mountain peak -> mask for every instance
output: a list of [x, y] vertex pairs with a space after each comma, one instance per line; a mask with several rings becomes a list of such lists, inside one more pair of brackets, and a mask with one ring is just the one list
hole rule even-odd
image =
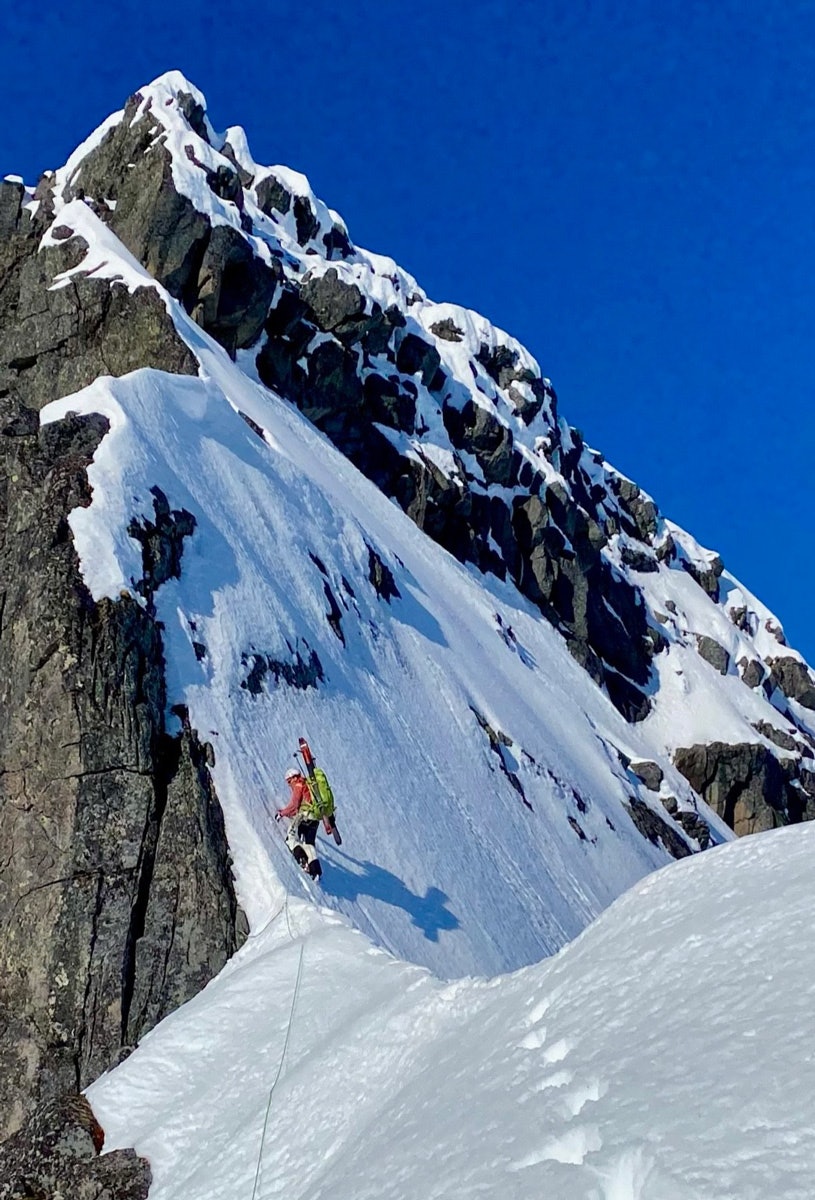
[[[0, 915], [16, 944], [38, 946], [36, 963], [9, 983], [28, 1023], [0, 1033], [0, 1049], [55, 1086], [85, 1084], [217, 972], [241, 940], [243, 909], [254, 932], [268, 925], [305, 882], [272, 819], [298, 737], [307, 737], [333, 783], [344, 841], [319, 848], [326, 867], [319, 903], [388, 951], [446, 977], [507, 971], [559, 949], [643, 874], [716, 844], [815, 814], [815, 680], [768, 610], [703, 546], [660, 514], [656, 501], [607, 463], [561, 415], [553, 388], [531, 351], [479, 313], [433, 300], [390, 258], [362, 249], [300, 173], [256, 164], [239, 125], [215, 135], [199, 92], [174, 71], [139, 91], [33, 191], [13, 181], [0, 183], [0, 447], [7, 486], [0, 531], [6, 690], [0, 698], [10, 768], [1, 776], [0, 837], [20, 850], [0, 867]], [[50, 887], [30, 888], [45, 862]]]

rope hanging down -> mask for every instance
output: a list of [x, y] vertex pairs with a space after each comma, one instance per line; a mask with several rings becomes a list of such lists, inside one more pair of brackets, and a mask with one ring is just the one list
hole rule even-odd
[[[266, 1138], [266, 1130], [269, 1126], [269, 1115], [271, 1111], [271, 1100], [275, 1093], [275, 1088], [283, 1070], [283, 1064], [286, 1060], [286, 1053], [288, 1049], [289, 1039], [292, 1034], [292, 1026], [294, 1019], [294, 1011], [300, 989], [300, 980], [302, 976], [302, 951], [304, 947], [300, 942], [300, 958], [298, 962], [298, 976], [294, 981], [294, 991], [292, 997], [292, 1008], [288, 1016], [288, 1025], [286, 1029], [286, 1037], [283, 1041], [283, 1051], [277, 1064], [277, 1072], [269, 1090], [269, 1101], [266, 1105], [266, 1113], [263, 1119], [263, 1132], [260, 1136], [260, 1144], [257, 1169], [254, 1173], [254, 1183], [252, 1189], [252, 1200], [256, 1198], [260, 1173], [260, 1165], [263, 1159], [263, 1149]], [[288, 910], [285, 916], [288, 923]]]

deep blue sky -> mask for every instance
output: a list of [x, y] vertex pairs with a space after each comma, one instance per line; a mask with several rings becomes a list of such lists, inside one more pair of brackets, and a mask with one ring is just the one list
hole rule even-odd
[[317, 193], [345, 217], [354, 241], [400, 261], [433, 298], [472, 306], [525, 342], [554, 382], [564, 415], [612, 462], [653, 494], [663, 512], [722, 553], [728, 567], [779, 614], [790, 639], [814, 661], [812, 524], [815, 356], [815, 0], [681, 0], [556, 0], [454, 0], [327, 4], [269, 0], [238, 6], [147, 0], [89, 4], [3, 4], [0, 19], [0, 170], [34, 180], [42, 168], [59, 165], [78, 141], [141, 84], [175, 66], [205, 91], [215, 128], [243, 123], [258, 162], [281, 162], [307, 173]]

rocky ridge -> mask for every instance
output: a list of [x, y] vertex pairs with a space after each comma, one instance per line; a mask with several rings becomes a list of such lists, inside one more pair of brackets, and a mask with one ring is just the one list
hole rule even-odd
[[0, 1073], [5, 1101], [0, 1132], [16, 1129], [34, 1100], [82, 1088], [127, 1052], [147, 1029], [203, 986], [234, 951], [242, 935], [222, 817], [209, 777], [206, 750], [182, 714], [168, 718], [161, 629], [150, 612], [149, 596], [177, 567], [182, 545], [173, 527], [193, 535], [185, 514], [171, 514], [156, 496], [157, 527], [146, 531], [141, 603], [129, 596], [96, 604], [84, 586], [67, 521], [69, 511], [90, 501], [85, 470], [108, 426], [104, 418], [73, 418], [40, 428], [38, 412], [49, 400], [83, 386], [104, 372], [122, 374], [148, 362], [178, 373], [194, 369], [192, 356], [177, 336], [157, 295], [147, 290], [132, 293], [86, 276], [53, 290], [53, 279], [81, 259], [84, 245], [62, 238], [58, 226], [48, 247], [39, 246], [53, 219], [48, 201], [31, 214], [21, 185], [0, 183], [0, 479], [0, 662], [0, 841], [5, 848], [0, 863]]
[[[452, 304], [435, 304], [394, 261], [355, 247], [341, 218], [315, 196], [304, 176], [287, 168], [258, 166], [239, 126], [215, 133], [202, 94], [178, 73], [169, 73], [136, 94], [77, 150], [63, 169], [42, 179], [25, 204], [30, 212], [53, 214], [78, 197], [89, 205], [147, 270], [183, 303], [195, 320], [272, 389], [293, 402], [428, 534], [461, 560], [515, 583], [562, 635], [572, 653], [630, 722], [649, 718], [673, 649], [691, 647], [714, 671], [751, 689], [758, 702], [749, 740], [728, 743], [741, 764], [734, 774], [688, 769], [689, 779], [741, 833], [813, 816], [815, 802], [810, 767], [815, 680], [771, 614], [725, 571], [721, 559], [661, 515], [653, 500], [603, 460], [559, 414], [554, 391], [525, 347], [478, 315]], [[682, 572], [693, 584], [691, 602], [679, 608], [666, 573]], [[759, 800], [755, 813], [744, 823], [736, 814], [743, 776]], [[680, 770], [693, 759], [708, 739], [675, 746]], [[755, 743], [781, 767], [769, 773], [755, 765]]]

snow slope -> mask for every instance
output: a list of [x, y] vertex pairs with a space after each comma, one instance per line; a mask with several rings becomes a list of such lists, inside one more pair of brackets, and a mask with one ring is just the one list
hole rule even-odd
[[815, 1191], [812, 1115], [815, 1099], [811, 1021], [815, 974], [811, 872], [815, 826], [756, 835], [671, 866], [638, 884], [557, 957], [502, 978], [442, 984], [427, 973], [389, 958], [327, 912], [293, 900], [256, 934], [206, 990], [154, 1030], [126, 1063], [91, 1087], [89, 1095], [113, 1146], [132, 1144], [149, 1156], [156, 1176], [150, 1200], [220, 1200], [225, 1196], [358, 1200], [499, 1197], [516, 1200], [810, 1200]]
[[[196, 517], [197, 529], [185, 545], [181, 576], [158, 589], [156, 604], [165, 629], [169, 704], [187, 704], [192, 724], [215, 747], [214, 777], [235, 862], [239, 898], [255, 930], [268, 920], [284, 888], [304, 886], [271, 816], [286, 794], [282, 778], [301, 732], [308, 736], [338, 795], [344, 847], [325, 846], [322, 900], [391, 952], [449, 977], [509, 970], [557, 950], [635, 880], [667, 860], [667, 851], [642, 838], [624, 806], [633, 794], [657, 804], [622, 765], [617, 749], [636, 760], [657, 754], [646, 732], [628, 725], [570, 656], [562, 640], [512, 588], [460, 565], [423, 534], [292, 407], [252, 380], [162, 292], [178, 328], [201, 362], [199, 379], [145, 369], [120, 379], [104, 379], [43, 409], [43, 422], [73, 411], [105, 412], [112, 424], [89, 471], [93, 503], [72, 513], [71, 524], [86, 583], [95, 597], [133, 593], [142, 571], [140, 544], [126, 532], [132, 520], [153, 517], [153, 486]], [[60, 214], [94, 248], [83, 263], [135, 286], [157, 286], [134, 260], [117, 252], [109, 231], [77, 200]], [[300, 689], [267, 676], [259, 696], [244, 688], [254, 654], [292, 663], [298, 653], [304, 661], [316, 653], [324, 679]], [[401, 597], [380, 600], [369, 581], [369, 546], [390, 566]], [[341, 605], [343, 643], [327, 621], [326, 582]], [[670, 784], [689, 808], [697, 801], [675, 771]], [[474, 711], [507, 739], [494, 749]], [[243, 413], [264, 431], [262, 440], [238, 414]], [[728, 832], [707, 814], [722, 839]]]

